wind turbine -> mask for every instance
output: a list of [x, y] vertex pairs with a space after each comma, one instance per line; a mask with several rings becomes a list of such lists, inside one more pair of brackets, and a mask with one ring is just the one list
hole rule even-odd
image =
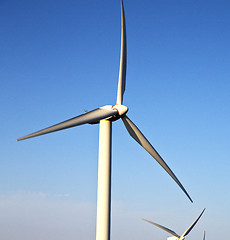
[[123, 4], [123, 1], [121, 0], [121, 41], [120, 64], [119, 79], [118, 84], [116, 105], [107, 105], [96, 109], [52, 126], [17, 139], [18, 141], [65, 129], [88, 123], [89, 124], [94, 124], [99, 123], [100, 127], [99, 132], [99, 145], [98, 168], [98, 178], [97, 201], [97, 214], [96, 237], [97, 240], [106, 240], [110, 239], [110, 219], [111, 197], [111, 138], [112, 122], [121, 118], [129, 134], [135, 140], [158, 162], [180, 187], [190, 200], [192, 203], [192, 200], [178, 179], [161, 157], [133, 122], [126, 115], [128, 108], [123, 105], [123, 97], [125, 89], [126, 81], [127, 46], [126, 41], [126, 31], [125, 16]]
[[[182, 240], [184, 239], [186, 235], [188, 235], [193, 228], [196, 224], [204, 212], [205, 211], [205, 207], [198, 217], [191, 225], [181, 236], [176, 233], [172, 230], [171, 230], [168, 228], [153, 222], [145, 219], [141, 219], [148, 222], [156, 226], [173, 235], [173, 237], [170, 237], [166, 239], [169, 240]], [[203, 239], [204, 240], [205, 240], [205, 233]]]

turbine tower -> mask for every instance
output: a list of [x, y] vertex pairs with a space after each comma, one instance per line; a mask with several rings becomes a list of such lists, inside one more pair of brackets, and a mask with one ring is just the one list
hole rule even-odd
[[111, 138], [112, 122], [121, 118], [129, 134], [135, 140], [158, 162], [180, 187], [190, 200], [192, 203], [192, 200], [178, 179], [158, 153], [133, 122], [126, 115], [128, 108], [123, 105], [123, 97], [125, 89], [126, 77], [127, 50], [126, 35], [125, 12], [124, 14], [123, 0], [121, 0], [121, 41], [120, 64], [119, 79], [117, 93], [117, 100], [115, 105], [107, 105], [96, 109], [52, 126], [17, 139], [18, 141], [65, 129], [88, 123], [89, 124], [94, 124], [99, 123], [99, 144], [98, 167], [98, 178], [97, 201], [97, 213], [96, 236], [97, 240], [110, 240], [110, 225], [111, 191]]
[[[181, 236], [176, 233], [172, 230], [168, 228], [158, 224], [145, 219], [141, 219], [152, 224], [156, 226], [173, 235], [173, 237], [170, 237], [166, 239], [169, 240], [184, 240], [186, 235], [188, 235], [193, 228], [196, 224], [204, 212], [205, 211], [205, 207], [198, 217], [190, 226]], [[203, 240], [205, 239], [205, 232], [204, 235]]]

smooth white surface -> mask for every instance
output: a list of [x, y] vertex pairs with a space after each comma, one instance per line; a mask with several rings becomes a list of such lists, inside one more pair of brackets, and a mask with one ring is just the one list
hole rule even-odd
[[117, 111], [120, 116], [122, 116], [128, 112], [128, 107], [124, 106], [125, 105], [120, 105], [116, 104], [113, 109], [113, 110], [117, 110]]
[[98, 168], [98, 178], [97, 201], [97, 213], [96, 234], [96, 240], [110, 240], [110, 219], [111, 197], [111, 141], [112, 123], [107, 120], [100, 120], [99, 141], [99, 145]]
[[167, 240], [178, 240], [178, 238], [174, 236], [172, 237], [168, 237]]
[[120, 105], [123, 103], [123, 95], [125, 90], [126, 80], [126, 73], [127, 55], [127, 51], [126, 34], [126, 30], [125, 15], [124, 10], [123, 1], [121, 0], [121, 20], [122, 24], [121, 35], [121, 45], [120, 60], [120, 64], [119, 77], [117, 95], [117, 101], [116, 103]]

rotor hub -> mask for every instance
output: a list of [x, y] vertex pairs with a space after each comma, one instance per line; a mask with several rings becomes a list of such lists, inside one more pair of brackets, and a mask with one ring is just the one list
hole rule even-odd
[[128, 112], [128, 107], [124, 106], [125, 105], [120, 105], [116, 104], [113, 108], [114, 111], [115, 109], [118, 113], [120, 117], [124, 115]]

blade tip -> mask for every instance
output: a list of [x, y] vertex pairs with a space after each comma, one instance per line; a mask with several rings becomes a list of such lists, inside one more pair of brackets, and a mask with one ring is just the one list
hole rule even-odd
[[191, 202], [192, 204], [193, 202], [193, 200], [192, 199], [186, 190], [183, 188], [183, 192], [184, 192]]
[[23, 136], [25, 137], [18, 138], [17, 141], [19, 141], [27, 139], [29, 137]]

